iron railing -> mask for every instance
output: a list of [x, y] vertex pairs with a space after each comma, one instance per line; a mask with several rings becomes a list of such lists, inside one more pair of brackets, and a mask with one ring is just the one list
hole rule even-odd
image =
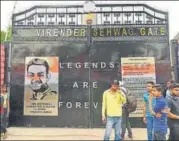
[[[145, 4], [97, 4], [96, 7], [96, 11], [91, 13], [95, 14], [94, 15], [95, 25], [129, 25], [133, 24], [140, 25], [149, 25], [168, 24], [168, 13], [160, 10], [155, 9]], [[33, 26], [43, 26], [51, 25], [49, 26], [58, 25], [83, 25], [84, 23], [86, 13], [83, 10], [83, 5], [71, 5], [69, 6], [35, 6], [22, 12], [13, 14], [13, 18], [12, 22], [13, 26], [28, 26], [26, 27]]]

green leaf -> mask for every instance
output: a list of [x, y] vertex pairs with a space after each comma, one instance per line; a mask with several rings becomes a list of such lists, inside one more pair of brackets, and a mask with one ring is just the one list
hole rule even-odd
[[[7, 41], [11, 41], [12, 37], [12, 27], [11, 26], [7, 28], [8, 35], [7, 36]], [[1, 43], [3, 43], [5, 41], [6, 31], [1, 31]]]

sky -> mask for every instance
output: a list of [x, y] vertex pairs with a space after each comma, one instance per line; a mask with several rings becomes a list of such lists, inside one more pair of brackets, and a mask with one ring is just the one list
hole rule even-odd
[[[13, 10], [14, 4], [16, 3], [15, 9], [14, 12], [15, 13], [25, 10], [35, 5], [59, 5], [84, 4], [85, 1], [45, 1], [1, 1], [1, 30], [6, 30], [9, 25], [10, 25], [11, 21], [10, 21]], [[94, 1], [94, 2], [99, 4], [108, 3], [108, 4], [113, 3], [123, 4], [126, 3], [141, 3], [148, 4], [148, 5], [161, 10], [168, 11], [169, 13], [169, 28], [170, 34], [169, 32], [170, 38], [171, 39], [173, 39], [179, 31], [179, 1], [111, 1], [107, 0], [109, 1]]]

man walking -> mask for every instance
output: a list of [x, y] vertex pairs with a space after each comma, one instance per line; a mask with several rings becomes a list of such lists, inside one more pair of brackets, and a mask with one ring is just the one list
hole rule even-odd
[[2, 92], [1, 93], [4, 99], [3, 105], [4, 109], [3, 123], [5, 123], [7, 129], [7, 118], [9, 114], [10, 110], [9, 101], [9, 96], [7, 92], [7, 88], [6, 85], [3, 85], [2, 88]]
[[172, 80], [168, 81], [167, 80], [166, 87], [166, 88], [163, 93], [164, 98], [167, 98], [170, 94], [171, 85], [175, 82]]
[[132, 130], [130, 125], [129, 116], [129, 109], [128, 111], [129, 105], [129, 99], [128, 101], [129, 90], [124, 87], [123, 85], [124, 85], [123, 83], [119, 81], [120, 85], [120, 89], [122, 93], [125, 97], [126, 98], [126, 102], [122, 107], [122, 124], [121, 128], [122, 126], [121, 139], [123, 140], [125, 136], [126, 128], [128, 131], [128, 136], [131, 140], [133, 138], [132, 134]]
[[[153, 88], [152, 88], [154, 84], [154, 82], [147, 82], [146, 87], [146, 94], [145, 92], [143, 99], [144, 97], [144, 106], [143, 117], [143, 121], [146, 125], [147, 123], [147, 132], [148, 140], [150, 141], [152, 140], [153, 124], [153, 116], [150, 112], [149, 105], [149, 97], [152, 92]], [[155, 98], [152, 98], [152, 106], [154, 107], [156, 101]]]
[[[102, 118], [103, 122], [106, 122], [106, 128], [104, 138], [105, 141], [108, 141], [110, 138], [111, 133], [113, 126], [115, 130], [115, 139], [113, 139], [118, 141], [121, 140], [120, 134], [121, 124], [122, 109], [122, 105], [126, 103], [126, 99], [122, 94], [119, 89], [119, 82], [116, 80], [114, 80], [111, 85], [111, 88], [105, 91], [103, 95], [102, 108]], [[107, 119], [106, 117], [107, 114]]]
[[[154, 114], [154, 118], [153, 123], [154, 121], [153, 128], [153, 140], [163, 141], [166, 140], [167, 128], [168, 128], [167, 124], [167, 120], [168, 110], [167, 102], [163, 96], [162, 91], [162, 90], [159, 84], [153, 86], [153, 90], [152, 94], [150, 94], [149, 102], [150, 106], [150, 112], [151, 112], [153, 116]], [[156, 97], [156, 103], [154, 107], [152, 107], [152, 98], [153, 96]]]
[[169, 119], [168, 117], [168, 125], [170, 129], [170, 133], [169, 140], [174, 141], [179, 140], [179, 84], [175, 83], [173, 83], [171, 87], [171, 94], [166, 98], [168, 99], [166, 99], [168, 103], [169, 111], [170, 111], [168, 115]]

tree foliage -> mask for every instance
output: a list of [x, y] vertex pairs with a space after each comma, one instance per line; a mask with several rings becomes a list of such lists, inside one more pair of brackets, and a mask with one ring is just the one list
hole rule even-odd
[[1, 31], [1, 44], [5, 39], [5, 31]]
[[[7, 39], [7, 41], [11, 41], [12, 37], [12, 27], [8, 27], [7, 30], [8, 34]], [[6, 31], [1, 31], [1, 43], [3, 43], [5, 41]]]

